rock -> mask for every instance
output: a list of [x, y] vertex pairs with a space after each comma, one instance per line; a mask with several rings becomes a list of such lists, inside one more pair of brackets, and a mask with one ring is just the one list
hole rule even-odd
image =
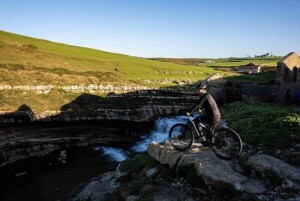
[[283, 189], [289, 189], [293, 188], [293, 182], [290, 180], [287, 179], [283, 181], [282, 186]]
[[293, 180], [299, 180], [300, 178], [300, 172], [299, 168], [294, 167], [278, 159], [268, 155], [262, 154], [264, 155], [257, 155], [251, 156], [248, 160], [248, 165], [252, 167], [257, 170], [262, 172], [266, 170], [271, 170], [275, 172], [279, 177], [285, 179], [287, 178]]
[[75, 201], [84, 200], [105, 200], [109, 194], [113, 192], [120, 185], [116, 182], [115, 173], [116, 172], [107, 172], [109, 173], [105, 173], [98, 177], [93, 179], [92, 181], [80, 189], [81, 190], [74, 190], [78, 192], [69, 200]]
[[121, 164], [118, 164], [117, 168], [116, 169], [115, 174], [116, 178], [117, 178], [121, 177], [123, 173], [121, 172], [120, 168]]
[[207, 195], [208, 193], [204, 190], [200, 188], [194, 188], [191, 190], [198, 192], [200, 194], [202, 194]]
[[[176, 168], [179, 166], [188, 166], [192, 165], [195, 169], [198, 176], [204, 180], [206, 184], [210, 184], [225, 183], [230, 185], [237, 190], [242, 191], [253, 193], [263, 193], [265, 190], [264, 184], [258, 180], [250, 180], [246, 177], [239, 173], [234, 171], [234, 167], [231, 161], [227, 161], [219, 159], [212, 151], [204, 147], [194, 144], [191, 149], [184, 152], [179, 152], [175, 150], [169, 145], [165, 145], [163, 146], [154, 142], [152, 142], [148, 147], [148, 151], [149, 155], [156, 159], [162, 164], [168, 164], [172, 168]], [[175, 187], [177, 184], [175, 182]]]
[[180, 188], [184, 186], [183, 185], [181, 182], [177, 181], [175, 185], [176, 188]]
[[27, 174], [27, 172], [23, 172], [15, 174], [15, 177], [18, 177], [23, 176]]
[[132, 195], [133, 196], [129, 196], [126, 200], [127, 201], [135, 201], [140, 200], [140, 197]]
[[155, 178], [158, 174], [159, 170], [155, 167], [151, 169], [146, 172], [146, 174], [148, 178]]
[[147, 185], [144, 185], [141, 189], [139, 193], [142, 194], [149, 193], [150, 192], [154, 192], [158, 189], [157, 188], [155, 185], [149, 184], [145, 184]]
[[276, 152], [277, 155], [279, 155], [283, 152], [282, 151], [278, 149]]

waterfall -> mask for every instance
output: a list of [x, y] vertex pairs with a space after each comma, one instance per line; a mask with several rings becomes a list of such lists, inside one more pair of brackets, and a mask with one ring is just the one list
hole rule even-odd
[[175, 116], [177, 117], [165, 118], [158, 118], [155, 122], [155, 126], [154, 130], [149, 133], [151, 134], [144, 135], [142, 141], [139, 142], [134, 145], [131, 149], [133, 152], [141, 152], [146, 151], [149, 144], [153, 141], [160, 143], [164, 141], [164, 140], [168, 140], [168, 133], [170, 129], [174, 124], [182, 122], [180, 123], [182, 123], [187, 121], [187, 117], [183, 116]]
[[184, 123], [188, 120], [186, 116], [174, 116], [176, 117], [163, 118], [159, 118], [155, 121], [155, 125], [154, 130], [153, 130], [149, 133], [144, 134], [141, 138], [141, 141], [137, 142], [130, 150], [129, 152], [121, 149], [120, 148], [106, 147], [97, 147], [94, 149], [102, 151], [104, 155], [106, 155], [113, 161], [121, 162], [122, 161], [128, 159], [130, 154], [135, 153], [146, 151], [149, 144], [154, 141], [158, 143], [160, 143], [164, 141], [164, 140], [168, 140], [168, 133], [170, 129], [174, 124], [179, 123]]

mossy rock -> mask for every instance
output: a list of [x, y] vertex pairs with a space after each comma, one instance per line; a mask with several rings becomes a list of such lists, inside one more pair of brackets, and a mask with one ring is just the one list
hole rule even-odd
[[120, 171], [122, 172], [131, 171], [135, 172], [139, 172], [146, 166], [150, 168], [153, 167], [158, 164], [158, 162], [147, 154], [148, 153], [142, 153], [144, 154], [139, 154], [123, 162], [122, 163], [120, 167]]

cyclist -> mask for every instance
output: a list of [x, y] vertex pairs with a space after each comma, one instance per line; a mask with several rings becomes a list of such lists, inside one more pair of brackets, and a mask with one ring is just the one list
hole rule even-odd
[[[200, 117], [202, 122], [207, 123], [210, 125], [210, 130], [212, 134], [216, 126], [220, 121], [221, 119], [221, 115], [218, 107], [215, 100], [214, 99], [211, 94], [208, 93], [206, 89], [207, 88], [207, 84], [203, 82], [196, 85], [197, 94], [198, 93], [200, 97], [200, 99], [199, 100], [190, 113], [192, 114], [197, 111], [201, 110], [201, 115]], [[204, 140], [206, 139], [201, 139]]]

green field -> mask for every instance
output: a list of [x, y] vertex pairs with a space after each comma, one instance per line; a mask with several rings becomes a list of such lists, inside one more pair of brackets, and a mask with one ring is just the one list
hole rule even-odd
[[[273, 57], [252, 58], [220, 58], [216, 59], [206, 58], [188, 58], [184, 59], [184, 58], [180, 59], [172, 58], [151, 58], [151, 60], [161, 61], [164, 62], [168, 62], [178, 64], [194, 66], [206, 67], [215, 68], [233, 68], [250, 63], [251, 62], [252, 62], [258, 65], [263, 65], [267, 66], [274, 67], [276, 66], [278, 61], [281, 57], [275, 56]], [[206, 61], [211, 61], [211, 63], [209, 62], [206, 63]]]
[[[0, 84], [35, 84], [39, 83], [62, 84], [66, 83], [81, 84], [77, 82], [84, 84], [106, 82], [115, 84], [132, 83], [136, 84], [145, 83], [140, 80], [148, 80], [148, 83], [155, 85], [161, 85], [156, 80], [162, 80], [166, 84], [172, 85], [172, 81], [184, 79], [192, 82], [200, 79], [204, 79], [208, 75], [217, 72], [211, 68], [200, 68], [193, 66], [180, 65], [156, 61], [152, 61], [147, 59], [118, 54], [87, 48], [74, 46], [37, 39], [0, 31], [0, 63], [1, 67]], [[49, 73], [46, 77], [41, 72]], [[23, 73], [24, 79], [19, 75]], [[15, 73], [10, 71], [15, 69]]]

